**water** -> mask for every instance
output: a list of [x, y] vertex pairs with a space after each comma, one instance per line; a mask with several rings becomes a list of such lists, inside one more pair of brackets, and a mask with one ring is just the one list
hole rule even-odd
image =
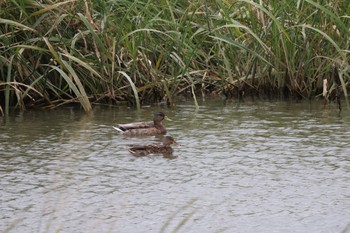
[[[7, 118], [0, 118], [0, 232], [137, 232], [252, 232], [337, 233], [350, 231], [346, 228], [350, 221], [350, 156], [349, 137], [350, 113], [346, 109], [339, 115], [333, 106], [325, 111], [321, 102], [305, 103], [283, 102], [247, 102], [242, 104], [214, 101], [204, 103], [196, 110], [192, 103], [184, 103], [173, 109], [158, 107], [145, 108], [138, 112], [125, 108], [95, 108], [93, 116], [86, 116], [83, 112], [70, 109], [28, 112]], [[165, 111], [173, 121], [164, 122], [169, 132], [181, 146], [176, 146], [173, 159], [160, 156], [134, 157], [126, 151], [128, 144], [159, 142], [155, 137], [129, 138], [118, 135], [111, 126], [121, 123], [150, 119], [153, 111]]]

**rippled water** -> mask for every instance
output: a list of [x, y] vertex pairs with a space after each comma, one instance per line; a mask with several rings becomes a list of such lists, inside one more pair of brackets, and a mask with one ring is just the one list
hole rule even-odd
[[[349, 232], [350, 210], [350, 156], [349, 137], [350, 115], [347, 109], [338, 115], [334, 106], [324, 111], [322, 103], [266, 102], [248, 102], [240, 104], [214, 101], [204, 103], [196, 110], [191, 103], [179, 105], [174, 109], [163, 109], [159, 107], [144, 108], [140, 112], [124, 108], [95, 108], [93, 116], [86, 116], [82, 112], [71, 109], [29, 112], [8, 118], [0, 118], [0, 232], [162, 232], [315, 232]], [[165, 111], [173, 121], [165, 122], [169, 133], [181, 144], [175, 148], [175, 158], [165, 158], [161, 156], [133, 157], [127, 150], [127, 144], [159, 142], [155, 137], [127, 138], [117, 134], [111, 126], [121, 123], [150, 119], [153, 111]]]

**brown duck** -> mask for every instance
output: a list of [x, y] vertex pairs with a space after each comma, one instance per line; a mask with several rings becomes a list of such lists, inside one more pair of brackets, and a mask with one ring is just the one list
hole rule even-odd
[[163, 119], [166, 118], [165, 114], [162, 112], [155, 112], [154, 115], [153, 121], [147, 122], [139, 122], [124, 124], [120, 124], [116, 127], [112, 127], [127, 136], [140, 136], [145, 135], [150, 136], [161, 135], [165, 135], [167, 131], [166, 130], [166, 129], [162, 123]]
[[134, 145], [129, 148], [129, 152], [134, 155], [137, 156], [145, 156], [149, 154], [156, 154], [171, 155], [173, 152], [173, 148], [170, 146], [178, 143], [170, 136], [165, 136], [163, 139], [163, 144], [161, 145], [157, 144], [143, 145]]

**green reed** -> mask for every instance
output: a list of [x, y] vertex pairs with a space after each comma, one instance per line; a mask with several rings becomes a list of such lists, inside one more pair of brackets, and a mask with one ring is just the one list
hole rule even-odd
[[27, 107], [38, 107], [53, 108], [63, 104], [80, 103], [86, 112], [91, 111], [91, 105], [95, 103], [116, 104], [126, 102], [140, 108], [142, 104], [149, 102], [158, 102], [164, 99], [171, 105], [175, 104], [177, 95], [191, 96], [196, 104], [199, 95], [223, 95], [227, 97], [249, 95], [275, 97], [312, 98], [320, 96], [322, 92], [322, 80], [326, 77], [331, 85], [328, 95], [332, 97], [335, 84], [331, 78], [332, 65], [336, 64], [339, 68], [339, 74], [343, 92], [346, 96], [349, 77], [349, 51], [350, 5], [344, 1], [315, 1], [309, 0], [289, 1], [285, 0], [279, 1], [226, 0], [220, 1], [171, 1], [167, 0], [153, 1], [110, 0], [42, 1], [22, 0], [18, 1], [2, 1], [0, 8], [0, 112], [8, 113], [11, 106], [23, 110]]

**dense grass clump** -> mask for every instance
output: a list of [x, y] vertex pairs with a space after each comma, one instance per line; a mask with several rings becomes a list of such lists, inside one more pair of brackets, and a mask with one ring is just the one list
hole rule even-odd
[[52, 108], [65, 104], [79, 102], [85, 111], [89, 112], [93, 103], [104, 103], [113, 104], [123, 102], [133, 104], [139, 108], [144, 102], [158, 102], [166, 98], [168, 104], [174, 104], [176, 97], [182, 95], [192, 97], [196, 104], [196, 95], [221, 95], [227, 98], [248, 95], [273, 98], [274, 97], [312, 98], [321, 95], [323, 79], [329, 79], [328, 96], [332, 94], [339, 84], [333, 80], [332, 72], [337, 69], [342, 92], [346, 94], [349, 79], [350, 5], [347, 1], [316, 1], [308, 0], [292, 1], [284, 0], [260, 1], [246, 0], [200, 1], [179, 1], [89, 0], [63, 1], [45, 0], [39, 1], [23, 0], [0, 2], [0, 112], [7, 113], [12, 105], [23, 111], [26, 107], [39, 107]]

